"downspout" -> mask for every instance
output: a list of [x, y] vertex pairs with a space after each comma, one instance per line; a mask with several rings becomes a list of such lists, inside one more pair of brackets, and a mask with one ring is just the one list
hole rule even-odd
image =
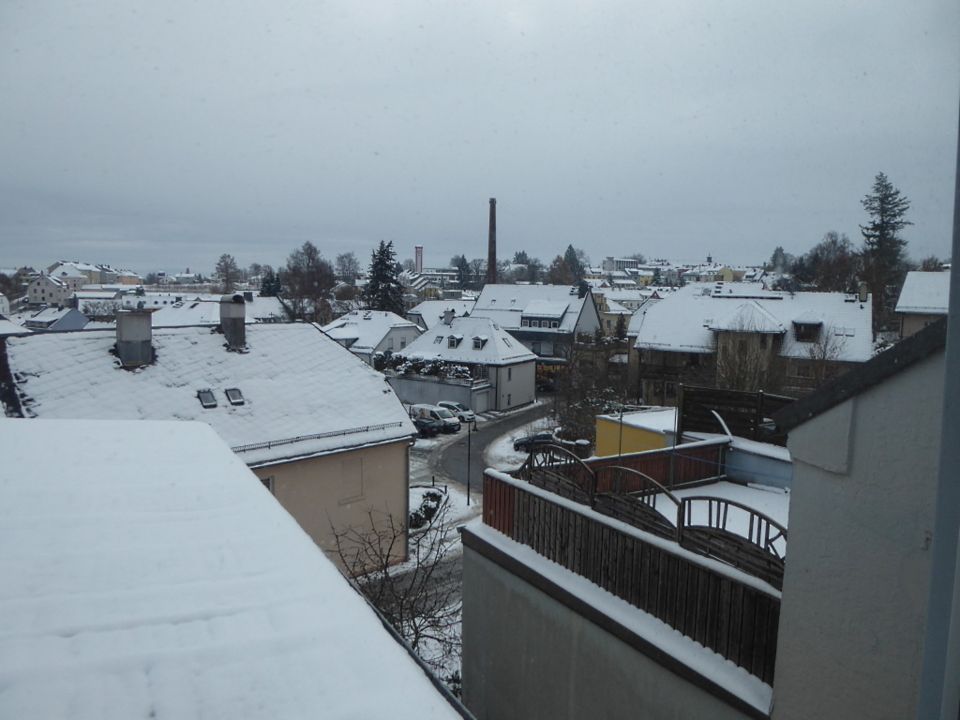
[[958, 535], [960, 528], [960, 438], [960, 306], [960, 214], [960, 143], [958, 143], [954, 206], [951, 277], [947, 336], [945, 356], [944, 397], [933, 537], [922, 671], [916, 717], [922, 720], [933, 718], [954, 720], [960, 716], [960, 602], [956, 583]]

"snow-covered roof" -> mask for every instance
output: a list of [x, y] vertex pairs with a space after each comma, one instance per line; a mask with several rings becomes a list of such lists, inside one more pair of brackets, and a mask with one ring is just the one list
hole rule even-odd
[[[747, 332], [769, 334], [783, 334], [786, 330], [785, 326], [773, 315], [753, 299], [740, 304], [733, 312], [710, 324], [710, 330], [718, 331]], [[809, 315], [809, 311], [803, 314]]]
[[[172, 293], [147, 293], [143, 295], [132, 293], [123, 296], [121, 302], [124, 307], [135, 308], [142, 302], [146, 309], [156, 309], [152, 317], [153, 327], [180, 327], [192, 325], [219, 325], [220, 320], [219, 309], [221, 294]], [[256, 293], [251, 293], [251, 298], [245, 302], [246, 323], [287, 321], [287, 314], [278, 298], [260, 296]]]
[[[459, 718], [409, 654], [392, 638], [369, 606], [247, 468], [202, 423], [0, 420], [0, 542], [3, 548], [3, 581], [0, 585], [0, 716], [15, 718], [349, 718]], [[42, 462], [54, 438], [61, 455], [72, 459], [69, 473], [58, 463]]]
[[899, 313], [947, 314], [949, 302], [950, 280], [950, 272], [928, 272], [914, 271], [908, 273], [899, 297], [895, 311]]
[[[41, 335], [7, 340], [7, 354], [18, 390], [25, 397], [24, 412], [33, 417], [149, 420], [196, 420], [208, 423], [251, 466], [402, 439], [416, 433], [406, 413], [382, 375], [309, 324], [248, 324], [246, 334], [248, 353], [227, 352], [223, 335], [207, 326], [154, 330], [155, 363], [134, 371], [122, 370], [111, 351], [117, 337], [109, 331]], [[210, 388], [219, 405], [209, 409], [202, 408], [196, 393]], [[239, 388], [245, 404], [232, 406], [224, 395], [227, 388]]]
[[[473, 311], [474, 316], [488, 317], [507, 330], [520, 329], [522, 316], [544, 317], [544, 315], [536, 315], [527, 307], [552, 313], [545, 316], [559, 320], [559, 328], [544, 328], [548, 332], [574, 332], [586, 297], [578, 297], [577, 287], [553, 285], [528, 285], [486, 284], [480, 294]], [[558, 312], [561, 305], [565, 306], [561, 316]], [[524, 327], [524, 331], [537, 329]]]
[[[505, 330], [487, 317], [455, 317], [449, 326], [440, 322], [407, 347], [404, 353], [407, 357], [418, 357], [426, 359], [437, 359], [453, 363], [495, 365], [504, 365], [536, 360], [536, 356]], [[459, 340], [455, 348], [449, 347], [451, 337]]]
[[327, 335], [337, 341], [346, 343], [352, 352], [372, 353], [380, 344], [393, 328], [406, 328], [419, 331], [419, 327], [414, 323], [391, 312], [368, 310], [356, 310], [343, 315], [322, 328]]
[[5, 336], [15, 334], [22, 334], [32, 332], [30, 329], [4, 318], [0, 318], [0, 336]]
[[[676, 408], [668, 407], [651, 407], [640, 410], [624, 413], [622, 417], [625, 426], [661, 433], [673, 432], [676, 427]], [[621, 416], [617, 413], [598, 416], [607, 420], [619, 423]]]
[[475, 305], [475, 300], [427, 300], [420, 303], [407, 312], [409, 316], [416, 316], [422, 319], [422, 323], [426, 330], [430, 330], [443, 319], [444, 313], [448, 310], [453, 310], [457, 317], [470, 315]]
[[688, 285], [666, 295], [659, 301], [645, 304], [632, 318], [628, 332], [637, 337], [636, 348], [644, 349], [699, 353], [709, 353], [715, 351], [715, 338], [713, 329], [734, 329], [745, 313], [759, 322], [763, 332], [772, 332], [776, 322], [784, 328], [781, 354], [787, 357], [808, 358], [816, 343], [798, 341], [792, 327], [795, 320], [806, 323], [814, 322], [813, 318], [821, 318], [824, 337], [830, 344], [836, 360], [864, 362], [873, 356], [871, 302], [860, 303], [846, 294], [809, 292], [793, 293], [766, 291], [755, 284], [743, 283], [724, 284], [700, 283]]

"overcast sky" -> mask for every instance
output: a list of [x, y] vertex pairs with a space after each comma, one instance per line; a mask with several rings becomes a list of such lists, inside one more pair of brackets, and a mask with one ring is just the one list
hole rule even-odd
[[953, 0], [805, 0], [801, 2], [636, 0], [625, 2], [379, 1], [95, 0], [64, 2], [2, 0], [0, 9], [0, 267], [47, 265], [60, 257], [105, 262], [138, 270], [212, 270], [218, 255], [230, 251], [240, 263], [282, 263], [292, 248], [311, 239], [328, 258], [352, 249], [365, 264], [376, 241], [393, 239], [400, 259], [412, 257], [414, 244], [424, 244], [427, 264], [446, 264], [453, 253], [485, 257], [488, 198], [497, 197], [500, 256], [522, 249], [547, 261], [572, 242], [593, 259], [636, 252], [681, 260], [717, 259], [737, 263], [761, 263], [778, 244], [801, 253], [833, 229], [859, 242], [860, 201], [881, 169], [911, 200], [910, 255], [949, 255], [960, 82], [960, 4]]

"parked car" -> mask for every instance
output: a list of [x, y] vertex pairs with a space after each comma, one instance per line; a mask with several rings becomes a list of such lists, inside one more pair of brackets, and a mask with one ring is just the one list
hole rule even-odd
[[531, 451], [536, 447], [541, 445], [558, 443], [553, 434], [548, 432], [542, 432], [531, 435], [522, 437], [515, 439], [513, 446], [515, 451]]
[[442, 431], [443, 427], [441, 422], [432, 418], [426, 417], [414, 417], [413, 422], [418, 431], [419, 437], [426, 438], [437, 436]]
[[459, 419], [462, 423], [470, 423], [474, 422], [476, 418], [474, 412], [469, 408], [460, 403], [451, 401], [439, 401], [437, 405], [448, 410]]
[[411, 417], [429, 418], [437, 421], [441, 424], [443, 431], [452, 433], [459, 432], [461, 425], [459, 419], [448, 410], [444, 408], [433, 405], [425, 404], [417, 404], [410, 407]]

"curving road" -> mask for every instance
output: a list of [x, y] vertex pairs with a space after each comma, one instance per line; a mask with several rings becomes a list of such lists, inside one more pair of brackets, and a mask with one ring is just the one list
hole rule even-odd
[[464, 486], [467, 486], [468, 466], [472, 495], [480, 496], [482, 484], [482, 474], [484, 469], [483, 454], [488, 445], [501, 436], [516, 428], [548, 415], [552, 412], [553, 402], [547, 402], [497, 420], [482, 424], [469, 440], [471, 446], [468, 460], [468, 439], [464, 428], [461, 432], [462, 437], [450, 444], [438, 450], [436, 456], [432, 457], [430, 463], [437, 473]]

